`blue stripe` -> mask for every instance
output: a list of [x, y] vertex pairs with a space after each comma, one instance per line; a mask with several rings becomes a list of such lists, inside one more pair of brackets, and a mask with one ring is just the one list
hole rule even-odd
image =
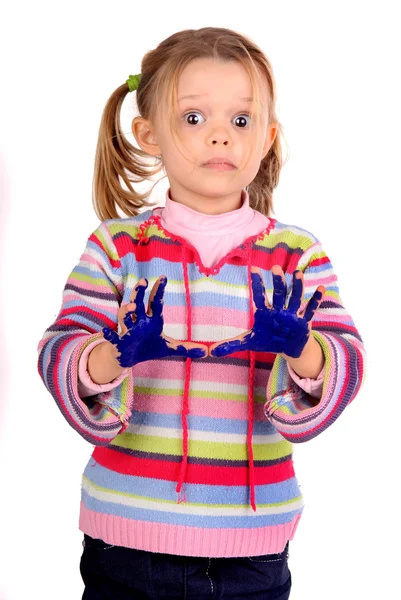
[[[144, 497], [172, 501], [177, 501], [176, 482], [129, 475], [121, 474], [117, 472], [111, 472], [108, 468], [104, 467], [91, 458], [85, 468], [84, 475], [96, 485], [108, 489], [130, 494], [136, 494]], [[196, 484], [184, 483], [187, 502], [215, 505], [215, 504], [248, 504], [249, 500], [248, 486], [235, 486]], [[271, 504], [288, 501], [301, 495], [296, 478], [293, 477], [280, 483], [259, 485], [255, 486], [256, 502], [262, 504]]]
[[285, 524], [293, 521], [296, 515], [300, 514], [302, 510], [291, 511], [275, 515], [266, 515], [258, 516], [257, 510], [254, 515], [237, 517], [232, 515], [221, 517], [217, 517], [175, 513], [171, 513], [164, 511], [143, 509], [109, 502], [104, 502], [96, 499], [88, 495], [85, 490], [82, 490], [82, 499], [85, 505], [88, 509], [99, 513], [99, 519], [102, 512], [103, 513], [127, 519], [140, 520], [138, 521], [163, 523], [173, 525], [179, 525], [204, 528], [241, 528], [252, 529], [258, 527], [264, 527]]
[[[229, 419], [195, 416], [190, 414], [188, 417], [188, 425], [190, 430], [204, 431], [221, 433], [246, 434], [248, 429], [248, 420]], [[168, 414], [134, 411], [130, 419], [130, 424], [158, 427], [165, 427], [175, 429], [181, 429], [182, 423], [180, 414]], [[261, 422], [254, 422], [253, 434], [257, 435], [273, 435], [277, 433], [275, 428], [270, 421]]]

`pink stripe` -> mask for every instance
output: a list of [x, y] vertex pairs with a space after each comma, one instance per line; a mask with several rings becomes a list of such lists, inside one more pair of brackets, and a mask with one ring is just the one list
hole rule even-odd
[[94, 538], [98, 538], [109, 544], [147, 551], [185, 556], [224, 557], [254, 556], [282, 552], [288, 540], [293, 540], [301, 515], [297, 515], [291, 523], [267, 527], [230, 529], [216, 528], [198, 528], [186, 526], [133, 520], [106, 514], [101, 514], [90, 510], [81, 502], [79, 526], [81, 531]]
[[320, 277], [318, 273], [314, 278], [308, 279], [307, 286], [308, 287], [315, 285], [325, 285], [333, 282], [337, 282], [337, 278], [335, 274], [325, 277]]
[[[191, 396], [189, 399], [189, 414], [195, 416], [203, 416], [212, 418], [248, 420], [248, 408], [247, 401], [241, 402], [217, 399], [195, 398]], [[157, 396], [135, 393], [134, 404], [134, 410], [138, 412], [146, 412], [162, 414], [179, 414], [182, 409], [182, 397], [167, 396], [159, 395]], [[263, 410], [263, 404], [255, 404], [255, 420], [262, 422], [266, 421], [266, 417]]]
[[[223, 379], [233, 384], [244, 385], [248, 389], [249, 377], [249, 365], [239, 366], [226, 364], [210, 363], [205, 369], [205, 364], [194, 360], [192, 362], [191, 381], [221, 382]], [[160, 361], [157, 366], [158, 381], [177, 379], [183, 381], [185, 372], [185, 362], [167, 361]], [[147, 361], [136, 365], [133, 370], [134, 377], [154, 378], [155, 371], [153, 361]], [[265, 386], [267, 383], [268, 371], [263, 369], [256, 369], [256, 386]], [[221, 373], [224, 369], [224, 375]]]
[[[223, 326], [226, 324], [235, 324], [235, 326], [244, 330], [244, 332], [248, 330], [248, 319], [249, 321], [248, 311], [244, 311], [240, 310], [222, 307], [213, 307], [213, 311], [208, 307], [192, 306], [192, 325], [204, 325]], [[165, 323], [177, 324], [181, 324], [186, 322], [187, 307], [164, 305], [163, 312]]]
[[350, 319], [348, 314], [347, 316], [345, 312], [343, 315], [329, 315], [325, 314], [319, 315], [321, 314], [317, 313], [313, 320], [313, 323], [318, 323], [316, 322], [322, 321], [327, 322], [329, 318], [331, 323], [332, 322], [337, 322], [345, 325], [354, 326], [353, 322]]

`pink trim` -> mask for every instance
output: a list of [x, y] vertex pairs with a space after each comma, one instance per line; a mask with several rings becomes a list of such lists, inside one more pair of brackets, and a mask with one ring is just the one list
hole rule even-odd
[[247, 258], [250, 245], [259, 239], [261, 239], [273, 229], [277, 219], [269, 218], [269, 225], [263, 231], [244, 240], [242, 244], [232, 250], [218, 261], [217, 264], [210, 268], [203, 265], [201, 258], [196, 248], [183, 238], [165, 229], [161, 223], [161, 217], [157, 215], [153, 215], [140, 226], [140, 231], [138, 234], [139, 243], [142, 244], [148, 243], [149, 238], [145, 236], [145, 232], [148, 227], [153, 224], [169, 238], [182, 244], [185, 248], [193, 253], [195, 257], [195, 263], [198, 267], [199, 271], [207, 276], [218, 273], [223, 265], [230, 259], [235, 256], [240, 256]]
[[288, 540], [293, 540], [301, 515], [297, 515], [291, 523], [269, 527], [228, 529], [218, 528], [201, 528], [152, 522], [138, 521], [106, 514], [101, 514], [90, 510], [81, 502], [79, 525], [81, 531], [94, 538], [100, 539], [109, 544], [153, 552], [164, 553], [186, 556], [223, 557], [255, 556], [270, 553], [278, 553], [283, 551]]

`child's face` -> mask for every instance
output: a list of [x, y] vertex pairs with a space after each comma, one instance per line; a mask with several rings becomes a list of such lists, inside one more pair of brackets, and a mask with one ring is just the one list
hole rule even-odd
[[[268, 126], [268, 106], [267, 83], [261, 91], [261, 107], [258, 111], [258, 140], [255, 130], [250, 127], [250, 116], [252, 89], [248, 74], [243, 66], [236, 62], [217, 62], [212, 59], [199, 59], [192, 61], [184, 70], [178, 82], [178, 111], [173, 115], [178, 138], [172, 136], [167, 110], [162, 112], [154, 126], [154, 131], [169, 181], [172, 199], [189, 205], [202, 207], [205, 212], [215, 212], [219, 205], [224, 205], [225, 211], [239, 207], [240, 192], [255, 178], [262, 160], [273, 142], [276, 131], [276, 125]], [[212, 165], [209, 161], [225, 159], [226, 164]]]

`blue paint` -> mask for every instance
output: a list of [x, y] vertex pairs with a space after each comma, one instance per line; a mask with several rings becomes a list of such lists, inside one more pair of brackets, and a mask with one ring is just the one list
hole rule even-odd
[[251, 272], [252, 288], [254, 301], [256, 308], [253, 328], [246, 334], [223, 342], [210, 351], [210, 355], [218, 357], [226, 356], [234, 352], [248, 350], [263, 352], [282, 353], [294, 358], [298, 358], [306, 344], [309, 336], [309, 324], [322, 298], [322, 293], [316, 290], [307, 305], [302, 318], [296, 314], [301, 305], [303, 292], [303, 281], [295, 275], [301, 271], [295, 271], [293, 275], [293, 287], [287, 308], [285, 306], [287, 291], [287, 286], [281, 275], [273, 274], [273, 293], [272, 308], [266, 306], [265, 288], [262, 279], [258, 273]]
[[[150, 304], [151, 315], [146, 314], [144, 303], [144, 296], [148, 283], [146, 279], [146, 285], [136, 284], [137, 293], [134, 301], [136, 306], [134, 311], [129, 311], [124, 318], [124, 323], [128, 330], [124, 335], [120, 336], [113, 330], [106, 327], [102, 329], [105, 339], [115, 345], [120, 354], [117, 359], [121, 367], [128, 368], [140, 362], [172, 356], [180, 356], [194, 358], [201, 358], [206, 356], [206, 352], [202, 347], [189, 349], [180, 343], [175, 349], [163, 334], [163, 315], [162, 317], [164, 291], [167, 283], [167, 277], [161, 277], [159, 286]], [[135, 317], [134, 322], [131, 315]]]

